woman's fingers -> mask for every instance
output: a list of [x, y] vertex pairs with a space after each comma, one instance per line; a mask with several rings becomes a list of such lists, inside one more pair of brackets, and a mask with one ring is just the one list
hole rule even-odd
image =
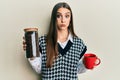
[[25, 40], [25, 37], [23, 35], [23, 40]]
[[24, 52], [26, 49], [26, 45], [24, 45], [23, 48]]
[[25, 37], [23, 37], [23, 50], [26, 50], [26, 44]]
[[27, 42], [23, 41], [23, 45], [26, 45], [26, 43]]

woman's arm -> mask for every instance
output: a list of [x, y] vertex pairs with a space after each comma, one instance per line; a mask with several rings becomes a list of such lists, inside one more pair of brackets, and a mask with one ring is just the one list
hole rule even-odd
[[30, 58], [28, 58], [28, 60], [33, 69], [39, 74], [41, 73], [41, 63], [42, 65], [41, 54], [40, 57]]
[[85, 67], [83, 63], [83, 60], [81, 59], [78, 64], [77, 69], [77, 73], [80, 74], [86, 72], [87, 70]]

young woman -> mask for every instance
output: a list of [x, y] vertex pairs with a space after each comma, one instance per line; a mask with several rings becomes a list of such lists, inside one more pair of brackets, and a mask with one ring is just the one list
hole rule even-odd
[[[41, 73], [42, 77], [42, 80], [78, 80], [77, 74], [80, 73], [82, 73], [86, 71], [86, 67], [85, 69], [82, 59], [82, 55], [83, 56], [87, 49], [86, 45], [84, 44], [82, 39], [81, 39], [76, 35], [74, 31], [73, 20], [73, 15], [70, 7], [67, 3], [63, 2], [57, 3], [54, 7], [52, 12], [50, 24], [48, 33], [46, 34], [48, 35], [41, 36], [39, 39], [39, 44], [40, 52], [41, 56], [36, 58], [28, 59], [30, 63], [33, 68], [37, 73]], [[25, 49], [25, 44], [24, 47], [23, 45], [24, 49]]]

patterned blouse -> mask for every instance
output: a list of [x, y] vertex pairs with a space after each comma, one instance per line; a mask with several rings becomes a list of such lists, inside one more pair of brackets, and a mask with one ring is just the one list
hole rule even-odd
[[83, 73], [87, 70], [86, 69], [84, 66], [82, 59], [81, 59], [85, 52], [86, 52], [87, 48], [83, 42], [82, 39], [80, 39], [76, 37], [73, 37], [70, 33], [68, 37], [68, 38], [65, 42], [61, 43], [62, 42], [58, 41], [58, 53], [59, 51], [58, 59], [55, 60], [53, 66], [51, 68], [47, 68], [46, 65], [46, 41], [45, 43], [46, 36], [44, 36], [40, 37], [39, 44], [40, 47], [42, 51], [40, 53], [40, 57], [37, 57], [33, 60], [28, 59], [28, 60], [30, 63], [32, 67], [36, 72], [40, 74], [41, 72], [42, 76], [42, 80], [78, 80], [77, 74]]

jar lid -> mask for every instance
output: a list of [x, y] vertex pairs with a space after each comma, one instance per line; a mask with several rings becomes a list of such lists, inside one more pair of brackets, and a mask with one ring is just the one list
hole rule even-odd
[[38, 28], [25, 28], [24, 30], [25, 32], [30, 31], [38, 31]]

